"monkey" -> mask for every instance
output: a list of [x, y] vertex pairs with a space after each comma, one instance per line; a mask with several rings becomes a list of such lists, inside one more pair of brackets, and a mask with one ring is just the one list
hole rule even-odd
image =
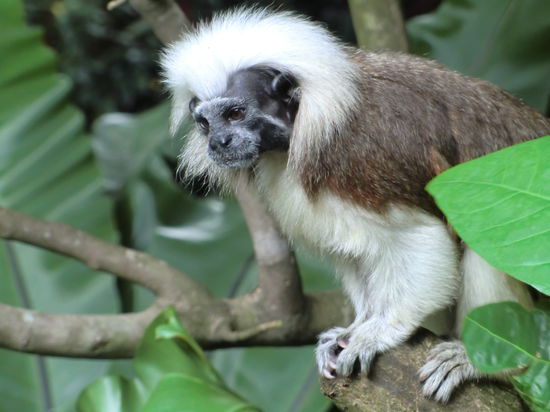
[[405, 341], [434, 313], [456, 305], [454, 340], [436, 345], [419, 373], [424, 395], [446, 403], [457, 386], [464, 380], [485, 377], [468, 359], [459, 335], [464, 317], [474, 307], [497, 301], [514, 301], [531, 307], [531, 296], [524, 285], [489, 264], [455, 236], [437, 206], [425, 189], [426, 184], [445, 169], [503, 148], [550, 133], [550, 120], [497, 86], [458, 73], [425, 58], [394, 52], [367, 52], [342, 43], [322, 25], [292, 12], [247, 7], [221, 13], [196, 27], [164, 50], [161, 60], [164, 80], [172, 96], [171, 129], [175, 134], [189, 115], [194, 121], [179, 158], [187, 177], [207, 177], [212, 185], [231, 190], [244, 175], [255, 186], [289, 242], [301, 245], [330, 260], [355, 311], [355, 319], [348, 327], [335, 327], [320, 334], [315, 352], [319, 373], [327, 379], [351, 375], [357, 367], [367, 375], [375, 356]]

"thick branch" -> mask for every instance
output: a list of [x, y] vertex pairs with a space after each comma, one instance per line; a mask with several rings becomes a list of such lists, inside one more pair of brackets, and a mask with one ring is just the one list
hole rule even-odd
[[[337, 323], [349, 323], [350, 317], [340, 292], [325, 292], [302, 299], [301, 311], [290, 313], [285, 307], [268, 305], [260, 292], [229, 301], [213, 298], [204, 287], [174, 268], [150, 255], [105, 242], [61, 223], [47, 222], [4, 208], [0, 208], [0, 236], [6, 239], [23, 242], [59, 253], [76, 259], [97, 270], [102, 270], [144, 286], [154, 291], [157, 296], [155, 303], [144, 312], [133, 314], [103, 315], [61, 315], [47, 314], [0, 304], [0, 346], [20, 351], [51, 355], [114, 358], [131, 356], [148, 322], [164, 307], [173, 305], [188, 329], [205, 348], [214, 348], [241, 345], [280, 345], [313, 343], [321, 331]], [[268, 268], [277, 280], [277, 261], [274, 268]]]
[[153, 306], [145, 311], [138, 313], [111, 315], [82, 315], [48, 314], [30, 310], [13, 307], [0, 303], [0, 346], [24, 352], [67, 357], [122, 358], [132, 357], [144, 331], [147, 326], [159, 312], [158, 308]]
[[[50, 314], [14, 307], [0, 303], [0, 346], [17, 351], [45, 355], [86, 358], [127, 358], [133, 356], [143, 332], [152, 319], [165, 307], [174, 306], [184, 325], [204, 349], [210, 349], [240, 346], [267, 346], [313, 344], [320, 332], [335, 324], [349, 324], [349, 313], [342, 311], [342, 294], [334, 292], [321, 292], [307, 297], [308, 309], [303, 313], [311, 315], [301, 331], [289, 327], [287, 323], [277, 321], [265, 322], [258, 322], [258, 313], [267, 318], [267, 312], [261, 301], [253, 302], [245, 297], [228, 302], [216, 299], [189, 308], [175, 300], [157, 299], [153, 305], [143, 312], [126, 314], [104, 315], [82, 315]], [[233, 329], [236, 324], [242, 325], [241, 329]], [[277, 313], [271, 312], [271, 316], [277, 318]]]
[[[197, 302], [207, 302], [213, 298], [208, 291], [200, 284], [166, 263], [148, 254], [109, 243], [96, 238], [62, 223], [46, 222], [15, 211], [0, 207], [0, 237], [30, 244], [74, 258], [84, 263], [94, 270], [105, 271], [120, 277], [139, 284], [153, 291], [158, 296], [176, 298], [189, 301], [188, 305], [193, 305]], [[183, 296], [181, 291], [175, 292], [174, 285], [178, 285], [182, 291], [190, 292]]]
[[422, 395], [417, 372], [423, 362], [429, 349], [441, 341], [427, 332], [419, 334], [409, 342], [379, 356], [376, 360], [374, 369], [368, 378], [352, 379], [321, 380], [321, 390], [339, 407], [343, 410], [352, 412], [369, 411], [452, 411], [460, 412], [464, 411], [491, 412], [497, 410], [501, 412], [516, 412], [524, 410], [520, 399], [510, 386], [503, 383], [469, 382], [462, 385], [454, 393], [451, 402], [447, 405], [443, 405], [432, 400], [425, 399]]
[[255, 294], [255, 300], [262, 301], [268, 313], [275, 313], [279, 316], [283, 316], [283, 322], [290, 322], [296, 327], [301, 328], [305, 304], [305, 299], [302, 288], [301, 280], [293, 253], [290, 248], [287, 241], [281, 235], [273, 218], [267, 211], [254, 186], [249, 183], [244, 177], [238, 186], [236, 196], [240, 204], [253, 241], [254, 250], [259, 270], [259, 287]]
[[164, 44], [168, 44], [177, 40], [184, 29], [191, 24], [185, 15], [173, 0], [130, 0], [130, 3], [151, 26], [155, 34]]
[[365, 50], [384, 50], [407, 51], [408, 45], [404, 24], [398, 0], [348, 0], [349, 6], [351, 11], [353, 23], [357, 38], [358, 45]]

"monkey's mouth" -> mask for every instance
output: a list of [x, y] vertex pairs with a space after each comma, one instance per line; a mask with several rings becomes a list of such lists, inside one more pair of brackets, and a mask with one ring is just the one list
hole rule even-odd
[[209, 148], [208, 152], [209, 156], [216, 165], [222, 168], [248, 168], [254, 166], [258, 160], [259, 156], [259, 152], [255, 151], [254, 152], [248, 151], [247, 152], [228, 150], [218, 151], [210, 150]]

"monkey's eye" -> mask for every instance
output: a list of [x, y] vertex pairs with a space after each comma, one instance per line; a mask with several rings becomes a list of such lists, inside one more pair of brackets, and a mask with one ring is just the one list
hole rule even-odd
[[198, 127], [203, 133], [208, 134], [209, 128], [209, 123], [206, 118], [202, 117], [197, 117], [196, 120], [195, 120]]
[[227, 118], [232, 121], [239, 121], [245, 118], [245, 110], [242, 108], [232, 108], [227, 114]]

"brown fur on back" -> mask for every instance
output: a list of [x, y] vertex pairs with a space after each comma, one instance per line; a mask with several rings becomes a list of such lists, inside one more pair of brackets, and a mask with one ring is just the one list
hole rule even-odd
[[449, 167], [517, 143], [550, 134], [550, 121], [508, 93], [487, 82], [466, 77], [425, 59], [397, 53], [366, 53], [358, 51], [351, 57], [360, 67], [363, 75], [361, 87], [362, 101], [360, 112], [350, 114], [347, 125], [316, 153], [309, 153], [298, 161], [301, 180], [311, 198], [322, 189], [327, 189], [364, 207], [382, 211], [391, 202], [417, 206], [432, 213], [440, 214], [431, 198], [424, 190], [425, 185], [439, 173]]

